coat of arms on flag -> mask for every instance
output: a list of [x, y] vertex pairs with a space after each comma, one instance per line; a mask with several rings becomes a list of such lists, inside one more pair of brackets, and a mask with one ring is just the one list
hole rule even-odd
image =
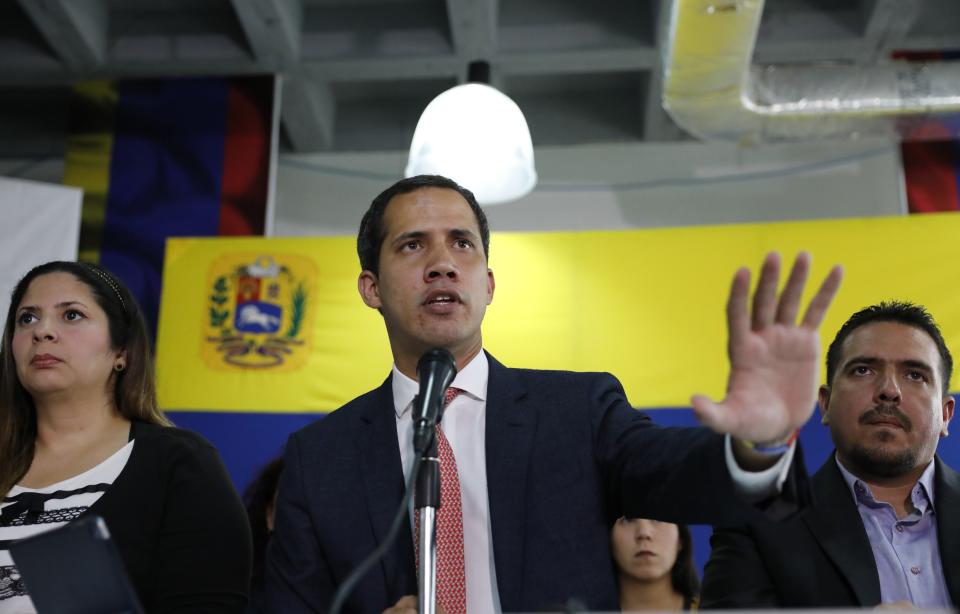
[[268, 369], [275, 371], [293, 371], [305, 362], [309, 352], [310, 310], [310, 295], [318, 274], [311, 259], [289, 254], [277, 255], [228, 254], [217, 260], [211, 267], [208, 277], [208, 296], [202, 357], [208, 366], [220, 370]]

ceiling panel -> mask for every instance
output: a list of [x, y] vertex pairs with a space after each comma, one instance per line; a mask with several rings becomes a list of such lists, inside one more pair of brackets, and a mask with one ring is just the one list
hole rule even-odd
[[[0, 105], [0, 129], [44, 125], [43, 116], [63, 107], [69, 84], [83, 79], [245, 74], [278, 72], [284, 76], [290, 103], [284, 105], [285, 146], [300, 151], [406, 149], [421, 110], [436, 94], [466, 78], [469, 62], [483, 59], [491, 66], [491, 83], [515, 98], [527, 114], [535, 144], [688, 139], [660, 108], [660, 67], [667, 0], [372, 0], [44, 0], [8, 0], [0, 3], [0, 89], [38, 101], [35, 105]], [[867, 63], [887, 60], [894, 49], [927, 50], [960, 49], [960, 0], [767, 0], [753, 61], [760, 64], [828, 62]], [[304, 108], [323, 103], [329, 124], [318, 124], [303, 115]], [[0, 155], [9, 155], [21, 145], [6, 144]]]

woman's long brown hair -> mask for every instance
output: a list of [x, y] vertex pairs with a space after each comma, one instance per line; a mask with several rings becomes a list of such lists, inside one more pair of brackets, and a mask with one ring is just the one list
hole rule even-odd
[[37, 428], [36, 408], [32, 398], [19, 380], [12, 350], [12, 340], [16, 324], [16, 315], [25, 294], [34, 279], [50, 273], [68, 273], [89, 287], [93, 296], [107, 316], [112, 349], [126, 349], [126, 369], [111, 375], [116, 409], [124, 418], [167, 426], [171, 424], [157, 406], [154, 370], [149, 338], [142, 311], [131, 293], [117, 278], [98, 266], [76, 262], [54, 261], [35, 267], [20, 280], [13, 291], [4, 329], [0, 354], [0, 497], [4, 496], [28, 470], [33, 459]]

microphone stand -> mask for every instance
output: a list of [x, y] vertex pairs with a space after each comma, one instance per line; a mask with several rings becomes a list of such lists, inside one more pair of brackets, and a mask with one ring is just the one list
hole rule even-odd
[[415, 488], [415, 513], [419, 515], [419, 554], [418, 571], [419, 585], [418, 614], [436, 614], [437, 567], [436, 534], [436, 514], [441, 505], [440, 494], [440, 465], [437, 448], [437, 443], [434, 425], [416, 425], [421, 438], [429, 438], [421, 454], [422, 461]]
[[[440, 477], [435, 426], [441, 420], [444, 392], [453, 380], [457, 372], [455, 359], [447, 349], [435, 348], [422, 355], [416, 366], [420, 383], [420, 393], [414, 400], [413, 466], [410, 475], [406, 477], [403, 497], [385, 538], [372, 553], [362, 560], [337, 589], [330, 608], [331, 614], [338, 614], [352, 591], [363, 577], [385, 554], [398, 535], [405, 519], [411, 497], [416, 492], [416, 513], [420, 514], [421, 537], [419, 542], [420, 560], [420, 586], [419, 613], [436, 614], [436, 512], [440, 506]], [[425, 403], [419, 404], [422, 396]]]

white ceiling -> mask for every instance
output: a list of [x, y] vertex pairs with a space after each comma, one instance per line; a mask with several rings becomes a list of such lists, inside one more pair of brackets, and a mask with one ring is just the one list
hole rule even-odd
[[[668, 0], [0, 0], [0, 156], [47, 155], [62, 150], [71, 82], [94, 78], [282, 73], [284, 149], [298, 152], [392, 150], [407, 148], [421, 110], [433, 96], [465, 79], [469, 62], [482, 59], [491, 65], [491, 83], [513, 97], [527, 115], [535, 145], [566, 145], [593, 142], [675, 141], [687, 138], [660, 108], [660, 52]], [[767, 0], [755, 56], [755, 63], [837, 62], [869, 64], [888, 60], [893, 50], [927, 51], [960, 49], [960, 0]], [[700, 0], [706, 5], [733, 7], [746, 0]]]

